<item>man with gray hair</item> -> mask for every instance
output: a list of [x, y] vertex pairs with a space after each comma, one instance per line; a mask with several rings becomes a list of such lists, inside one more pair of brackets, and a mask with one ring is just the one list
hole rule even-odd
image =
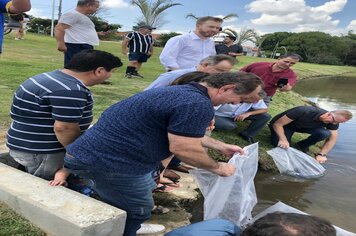
[[168, 72], [162, 74], [152, 83], [144, 90], [146, 90], [158, 87], [166, 86], [170, 85], [173, 81], [182, 75], [190, 72], [197, 71], [204, 72], [212, 74], [213, 73], [217, 73], [226, 72], [230, 71], [235, 64], [236, 63], [236, 59], [230, 56], [226, 55], [216, 55], [207, 57], [200, 61], [199, 65], [186, 69], [181, 69]]
[[196, 23], [196, 26], [195, 30], [189, 33], [173, 37], [167, 41], [166, 45], [162, 51], [160, 56], [160, 60], [161, 64], [165, 67], [167, 71], [181, 69], [186, 69], [198, 65], [199, 61], [208, 56], [216, 54], [214, 41], [210, 38], [219, 32], [223, 21], [221, 18], [209, 16], [205, 16], [198, 19]]
[[93, 49], [93, 45], [99, 45], [99, 40], [98, 35], [95, 29], [95, 25], [88, 16], [94, 14], [98, 9], [101, 3], [97, 0], [78, 0], [77, 7], [73, 10], [66, 13], [61, 16], [55, 29], [55, 37], [57, 41], [57, 48], [59, 52], [64, 52], [64, 65], [66, 65], [73, 56], [75, 54], [85, 49]]

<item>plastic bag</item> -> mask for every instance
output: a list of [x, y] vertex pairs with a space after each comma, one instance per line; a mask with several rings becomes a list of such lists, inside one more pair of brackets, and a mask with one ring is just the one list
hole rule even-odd
[[273, 159], [280, 173], [288, 175], [295, 177], [302, 178], [311, 179], [320, 177], [324, 175], [326, 171], [322, 165], [318, 163], [315, 159], [304, 153], [291, 147], [287, 149], [276, 147], [266, 152], [273, 158]]
[[218, 218], [226, 219], [231, 221], [241, 227], [249, 223], [252, 219], [251, 211], [257, 202], [254, 180], [257, 171], [258, 161], [258, 143], [255, 143], [244, 148], [246, 155], [242, 156], [236, 153], [230, 160], [229, 163], [235, 165], [237, 169], [234, 175], [229, 177], [221, 177], [206, 170], [196, 169], [190, 171], [197, 183], [204, 197], [204, 220]]

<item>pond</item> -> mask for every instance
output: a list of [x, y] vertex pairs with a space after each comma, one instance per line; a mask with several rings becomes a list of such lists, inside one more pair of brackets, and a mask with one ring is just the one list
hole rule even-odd
[[307, 97], [321, 107], [327, 110], [348, 109], [353, 113], [354, 117], [351, 121], [340, 125], [338, 140], [332, 151], [328, 155], [328, 162], [322, 165], [327, 169], [327, 175], [316, 180], [308, 180], [304, 181], [287, 178], [277, 174], [259, 172], [255, 178], [255, 182], [258, 199], [258, 203], [253, 212], [258, 212], [274, 204], [275, 202], [280, 201], [313, 215], [320, 216], [329, 219], [333, 224], [350, 231], [356, 233], [356, 143], [355, 135], [356, 133], [356, 78], [322, 78], [300, 81], [293, 90]]

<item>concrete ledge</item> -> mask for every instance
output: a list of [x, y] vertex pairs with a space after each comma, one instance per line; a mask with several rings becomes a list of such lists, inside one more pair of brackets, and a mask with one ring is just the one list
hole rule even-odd
[[17, 212], [50, 235], [59, 236], [114, 236], [123, 234], [126, 217], [126, 213], [119, 209], [81, 194], [62, 187], [55, 187], [49, 186], [47, 181], [28, 174], [8, 166], [0, 163], [0, 200], [7, 204]]

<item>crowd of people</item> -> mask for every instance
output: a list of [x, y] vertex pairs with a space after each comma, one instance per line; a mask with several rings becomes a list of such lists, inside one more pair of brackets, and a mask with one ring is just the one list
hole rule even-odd
[[[50, 185], [67, 185], [67, 177], [71, 174], [92, 180], [95, 184], [93, 188], [102, 200], [127, 212], [124, 236], [136, 235], [143, 222], [149, 219], [154, 205], [152, 194], [158, 183], [165, 184], [164, 178], [177, 181], [179, 175], [168, 175], [166, 168], [198, 167], [222, 176], [234, 175], [235, 167], [225, 162], [218, 162], [209, 155], [205, 148], [214, 149], [229, 158], [235, 153], [245, 153], [241, 147], [216, 140], [209, 135], [211, 130], [233, 130], [238, 126], [237, 121], [249, 121], [248, 127], [237, 135], [249, 143], [256, 143], [256, 135], [269, 123], [272, 146], [288, 149], [291, 145], [291, 137], [295, 132], [311, 134], [307, 138], [298, 142], [295, 147], [307, 153], [310, 146], [320, 141], [325, 141], [315, 159], [323, 163], [336, 142], [338, 125], [352, 118], [352, 114], [346, 110], [328, 111], [317, 107], [307, 106], [295, 107], [276, 116], [270, 121], [271, 117], [268, 113], [268, 107], [276, 91], [285, 92], [291, 90], [296, 83], [297, 75], [290, 67], [302, 60], [298, 54], [283, 55], [276, 62], [258, 62], [245, 66], [238, 72], [230, 72], [242, 54], [241, 45], [233, 45], [236, 38], [228, 35], [222, 44], [216, 46], [211, 38], [221, 30], [222, 18], [207, 16], [197, 19], [195, 31], [174, 37], [168, 41], [159, 58], [166, 71], [142, 92], [116, 103], [103, 112], [98, 121], [92, 125], [94, 100], [88, 87], [101, 83], [110, 77], [115, 69], [122, 66], [122, 61], [111, 53], [94, 50], [99, 41], [94, 25], [88, 16], [98, 10], [100, 1], [94, 0], [78, 0], [77, 8], [62, 15], [55, 29], [55, 34], [58, 50], [64, 53], [64, 68], [35, 75], [23, 82], [15, 92], [10, 112], [12, 120], [7, 137], [7, 144], [12, 158], [25, 167], [28, 173], [50, 181]], [[129, 58], [125, 78], [144, 77], [138, 73], [143, 63], [147, 61], [153, 52], [153, 40], [150, 34], [155, 27], [141, 23], [136, 30], [128, 34], [122, 44], [122, 53]], [[12, 14], [19, 14], [30, 9], [30, 0], [0, 0], [0, 11]], [[240, 235], [257, 235], [257, 227], [264, 227], [261, 219], [244, 231]], [[296, 228], [279, 223], [286, 231], [299, 232]], [[272, 230], [270, 235], [332, 235], [336, 234], [274, 234]], [[269, 216], [266, 220], [271, 223], [276, 217]], [[310, 217], [297, 222], [312, 222]], [[167, 235], [189, 235], [176, 232]], [[285, 215], [279, 214], [277, 218], [281, 219]], [[0, 24], [4, 25], [2, 15]], [[192, 167], [184, 166], [182, 162]]]

